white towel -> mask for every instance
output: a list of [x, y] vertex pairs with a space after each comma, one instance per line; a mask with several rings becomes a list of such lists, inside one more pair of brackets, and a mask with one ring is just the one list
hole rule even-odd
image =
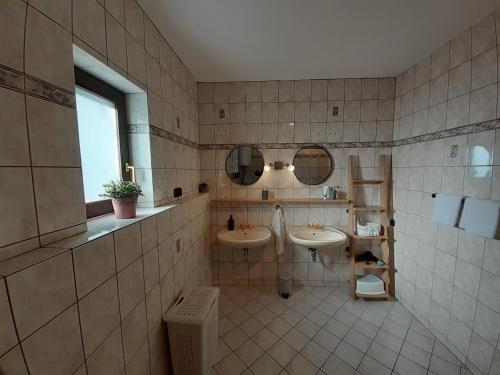
[[437, 194], [433, 201], [433, 205], [432, 220], [434, 222], [443, 224], [451, 226], [457, 226], [458, 216], [460, 211], [462, 200], [462, 196], [457, 196], [442, 194]]
[[499, 201], [492, 200], [471, 198], [467, 197], [465, 201], [459, 225], [459, 227], [469, 232], [488, 238], [497, 238], [499, 234], [499, 225], [500, 203]]
[[273, 220], [272, 225], [275, 235], [275, 243], [276, 251], [278, 256], [284, 253], [285, 249], [286, 235], [286, 225], [285, 220], [282, 209], [280, 207], [276, 207], [275, 214]]

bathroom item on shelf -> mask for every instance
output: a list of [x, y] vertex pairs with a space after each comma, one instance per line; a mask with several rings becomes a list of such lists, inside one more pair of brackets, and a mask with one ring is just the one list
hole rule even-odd
[[459, 224], [459, 227], [474, 234], [489, 238], [500, 238], [499, 218], [500, 210], [500, 201], [472, 198], [466, 197], [463, 208]]
[[269, 191], [267, 190], [262, 190], [262, 200], [268, 200], [269, 196]]
[[286, 299], [291, 295], [292, 291], [292, 278], [289, 272], [283, 271], [285, 272], [280, 272], [278, 278], [278, 292], [280, 296]]
[[356, 293], [364, 295], [380, 295], [385, 293], [384, 286], [384, 282], [379, 278], [373, 274], [369, 274], [362, 277], [357, 280], [356, 285]]
[[379, 236], [380, 234], [381, 229], [381, 225], [377, 223], [373, 223], [369, 222], [364, 225], [363, 225], [359, 222], [357, 222], [357, 234], [360, 236], [368, 236], [366, 237], [373, 236]]
[[456, 226], [458, 219], [463, 198], [462, 196], [458, 196], [443, 194], [437, 194], [433, 201], [433, 205], [432, 220], [434, 222], [452, 226]]
[[173, 374], [181, 374], [204, 375], [210, 373], [211, 368], [215, 361], [217, 349], [218, 321], [218, 305], [219, 289], [212, 287], [195, 287], [187, 290], [182, 293], [165, 316], [164, 320], [167, 324], [173, 370]]
[[284, 253], [286, 240], [287, 236], [286, 231], [286, 224], [283, 211], [280, 206], [276, 206], [275, 210], [275, 214], [273, 220], [272, 225], [275, 236], [275, 244], [276, 252], [278, 256]]
[[324, 186], [322, 187], [323, 199], [327, 199], [328, 197], [329, 186]]
[[232, 216], [231, 214], [230, 217], [228, 221], [228, 230], [230, 230], [230, 231], [234, 230], [234, 226], [235, 226], [233, 217]]
[[334, 188], [331, 186], [329, 186], [328, 193], [328, 199], [330, 200], [334, 199], [333, 196], [333, 192]]
[[337, 185], [333, 190], [333, 195], [332, 199], [338, 199], [339, 188]]
[[199, 184], [199, 191], [200, 193], [204, 193], [208, 192], [208, 185], [206, 183], [203, 183]]
[[382, 266], [386, 263], [385, 262], [377, 257], [373, 255], [374, 254], [370, 251], [365, 251], [364, 253], [356, 255], [355, 258], [356, 261], [366, 261], [367, 264], [371, 263], [369, 262], [374, 262], [378, 264], [376, 265]]

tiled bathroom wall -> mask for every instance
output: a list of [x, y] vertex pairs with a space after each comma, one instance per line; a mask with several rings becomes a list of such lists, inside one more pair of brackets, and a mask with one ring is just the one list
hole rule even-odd
[[[173, 197], [173, 187], [182, 187], [185, 195], [197, 190], [199, 169], [196, 83], [193, 77], [135, 0], [99, 1], [95, 0], [43, 1], [4, 0], [0, 10], [0, 22], [3, 32], [0, 42], [0, 106], [9, 110], [0, 112], [0, 127], [2, 134], [0, 141], [0, 210], [4, 213], [0, 218], [0, 260], [86, 230], [86, 223], [74, 95], [73, 44], [112, 69], [147, 93], [147, 101], [144, 105], [148, 123], [139, 126], [131, 122], [130, 133], [133, 162], [137, 162], [137, 178], [144, 187], [146, 195], [140, 203], [146, 206], [158, 205]], [[137, 145], [145, 144], [137, 155]]]
[[395, 238], [396, 295], [409, 310], [427, 326], [476, 374], [495, 373], [492, 363], [494, 356], [499, 356], [500, 310], [500, 241], [477, 236], [459, 229], [431, 222], [432, 192], [500, 200], [500, 131], [498, 127], [497, 97], [498, 87], [498, 58], [497, 45], [500, 41], [500, 12], [485, 18], [400, 75], [396, 85], [395, 118], [393, 158]]
[[[288, 198], [319, 198], [322, 194], [322, 185], [339, 186], [342, 198], [346, 198], [347, 184], [347, 160], [349, 155], [359, 155], [359, 175], [368, 178], [378, 176], [378, 155], [391, 154], [390, 144], [393, 126], [395, 83], [393, 78], [368, 79], [347, 79], [216, 83], [207, 82], [198, 84], [201, 161], [200, 180], [209, 184], [212, 198], [259, 198], [263, 189], [269, 190], [271, 197]], [[212, 206], [213, 281], [222, 284], [258, 285], [275, 283], [278, 273], [289, 272], [298, 285], [345, 285], [350, 278], [350, 268], [344, 247], [319, 250], [318, 260], [314, 263], [306, 248], [287, 244], [285, 253], [277, 258], [273, 242], [261, 249], [250, 249], [248, 262], [244, 262], [241, 249], [232, 249], [217, 244], [217, 234], [226, 224], [231, 213], [237, 224], [270, 225], [275, 211], [273, 204], [242, 204], [217, 203]], [[267, 171], [257, 183], [249, 186], [241, 186], [230, 182], [225, 169], [225, 161], [231, 149], [241, 143], [253, 145], [261, 151], [266, 163], [278, 161], [292, 164], [295, 153], [302, 147], [311, 144], [320, 144], [328, 150], [334, 161], [334, 171], [325, 183], [318, 186], [303, 185], [288, 169]], [[347, 204], [283, 204], [287, 225], [301, 226], [313, 223], [347, 229]], [[375, 204], [378, 200], [378, 188], [369, 187], [356, 190], [359, 204]], [[366, 248], [378, 251], [378, 244], [367, 243]]]
[[138, 373], [169, 374], [167, 338], [161, 317], [184, 288], [196, 285], [209, 285], [211, 276], [209, 239], [210, 216], [208, 195], [201, 195], [173, 206], [156, 209], [140, 209], [138, 219], [116, 221], [111, 218], [105, 218], [89, 223], [89, 231], [0, 263], [0, 330], [2, 338], [0, 342], [0, 373], [5, 374], [53, 374], [107, 374]]
[[[209, 195], [197, 194], [199, 163], [196, 84], [193, 77], [135, 0], [80, 0], [66, 1], [4, 0], [0, 7], [0, 108], [0, 213], [0, 374], [110, 374], [143, 373], [164, 374], [168, 365], [168, 351], [161, 317], [183, 288], [193, 285], [208, 285], [211, 279]], [[86, 221], [74, 89], [74, 45], [146, 93], [144, 122], [130, 122], [130, 133], [132, 161], [137, 163], [137, 176], [147, 195], [140, 204], [151, 207], [171, 201], [174, 187], [183, 187], [185, 199], [161, 208], [142, 208], [136, 220], [115, 221], [112, 216]]]

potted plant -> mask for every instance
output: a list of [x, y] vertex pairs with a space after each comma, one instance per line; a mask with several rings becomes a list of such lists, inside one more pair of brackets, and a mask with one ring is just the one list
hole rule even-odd
[[127, 219], [136, 217], [137, 200], [139, 195], [143, 195], [140, 185], [135, 182], [120, 179], [103, 185], [104, 189], [104, 194], [101, 194], [102, 197], [111, 198], [116, 218], [119, 219]]

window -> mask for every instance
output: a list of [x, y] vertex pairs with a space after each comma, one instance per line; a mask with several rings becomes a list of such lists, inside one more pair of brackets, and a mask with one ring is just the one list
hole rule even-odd
[[87, 208], [87, 217], [89, 218], [108, 213], [113, 211], [110, 199], [103, 199], [98, 195], [103, 193], [102, 185], [112, 180], [129, 177], [125, 170], [125, 165], [128, 161], [128, 138], [126, 126], [125, 95], [106, 83], [75, 67], [77, 116], [85, 200]]

